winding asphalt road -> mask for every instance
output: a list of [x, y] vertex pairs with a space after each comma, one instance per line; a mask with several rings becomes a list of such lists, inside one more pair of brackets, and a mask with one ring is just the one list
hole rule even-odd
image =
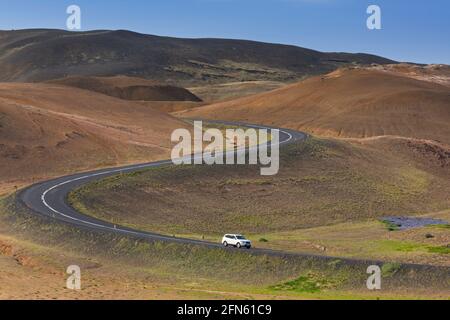
[[[106, 169], [72, 175], [59, 178], [44, 182], [40, 182], [25, 189], [18, 194], [18, 199], [36, 214], [49, 217], [55, 220], [62, 221], [81, 228], [111, 232], [117, 234], [131, 235], [140, 238], [189, 244], [198, 244], [213, 247], [221, 247], [221, 244], [197, 240], [171, 237], [149, 232], [146, 232], [120, 226], [85, 215], [77, 211], [67, 203], [68, 194], [73, 190], [81, 186], [100, 179], [124, 173], [129, 173], [155, 167], [172, 164], [172, 160], [165, 160], [150, 163], [131, 165], [118, 168]], [[305, 133], [284, 129], [279, 129], [280, 137], [280, 146], [293, 143], [304, 140], [308, 137]], [[274, 129], [270, 127], [223, 121], [209, 121], [207, 122], [214, 123], [260, 129]], [[251, 252], [274, 253], [272, 250], [260, 249], [255, 249]], [[224, 229], [224, 233], [228, 232]]]

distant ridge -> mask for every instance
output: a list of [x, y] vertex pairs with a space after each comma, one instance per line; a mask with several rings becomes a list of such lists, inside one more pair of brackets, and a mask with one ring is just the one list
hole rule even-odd
[[0, 82], [37, 82], [73, 76], [105, 76], [126, 75], [184, 85], [189, 84], [221, 83], [243, 81], [265, 80], [286, 82], [298, 80], [311, 75], [325, 74], [345, 65], [389, 64], [395, 61], [369, 54], [325, 53], [294, 46], [242, 40], [210, 39], [183, 39], [141, 34], [123, 30], [112, 31], [102, 30], [83, 32], [70, 32], [61, 30], [40, 29], [0, 31]]

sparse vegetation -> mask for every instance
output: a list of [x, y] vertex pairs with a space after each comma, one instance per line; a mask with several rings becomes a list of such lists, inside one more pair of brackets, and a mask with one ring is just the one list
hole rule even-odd
[[[417, 175], [428, 181], [419, 188], [415, 187], [416, 179], [405, 178], [405, 170], [397, 169], [408, 166], [408, 178], [416, 167], [402, 162], [406, 153], [400, 152], [387, 157], [384, 152], [345, 142], [312, 138], [305, 142], [284, 148], [281, 157], [281, 172], [272, 178], [261, 177], [257, 166], [191, 166], [173, 167], [169, 166], [152, 169], [135, 174], [109, 178], [84, 186], [70, 194], [69, 200], [76, 208], [87, 214], [135, 228], [167, 234], [187, 234], [218, 238], [227, 230], [235, 230], [245, 234], [266, 233], [307, 228], [392, 215], [400, 211], [412, 215], [432, 210], [447, 209], [450, 203], [443, 189], [435, 186], [449, 185], [449, 171], [430, 167], [428, 171], [423, 171], [421, 161], [417, 162]], [[416, 189], [412, 192], [396, 193], [394, 197], [379, 185], [390, 185], [391, 190]], [[396, 226], [388, 225], [393, 231]], [[178, 208], [183, 208], [181, 216]]]
[[[363, 297], [371, 298], [364, 286], [366, 275], [366, 262], [348, 261], [341, 259], [320, 258], [312, 256], [277, 256], [255, 255], [235, 250], [226, 250], [171, 243], [153, 242], [126, 236], [119, 236], [101, 232], [87, 231], [31, 214], [27, 209], [10, 197], [0, 201], [0, 221], [15, 237], [24, 238], [45, 248], [48, 255], [49, 249], [64, 252], [64, 256], [69, 254], [77, 257], [74, 261], [82, 261], [89, 266], [95, 261], [104, 265], [99, 271], [104, 274], [107, 269], [115, 275], [127, 276], [128, 281], [138, 281], [139, 286], [150, 281], [155, 286], [155, 281], [167, 291], [171, 289], [171, 285], [176, 279], [178, 295], [182, 293], [180, 287], [185, 287], [188, 292], [205, 292], [205, 297], [209, 297], [220, 288], [222, 295], [229, 291], [230, 296], [237, 291], [245, 293], [245, 297], [262, 297], [269, 298], [286, 294], [289, 298], [308, 297], [313, 294], [315, 298]], [[435, 296], [439, 297], [446, 284], [441, 281], [445, 269], [434, 268], [433, 272], [406, 266], [395, 272], [391, 272], [398, 267], [384, 267], [392, 275], [383, 282], [384, 286], [383, 297], [402, 295], [395, 290], [399, 281], [403, 286], [433, 286]], [[89, 284], [90, 269], [86, 267], [85, 276]], [[61, 253], [58, 258], [51, 261], [60, 261]], [[416, 296], [420, 296], [419, 291], [414, 291]], [[118, 270], [110, 269], [114, 265]], [[231, 266], [223, 269], [223, 265]]]
[[399, 230], [399, 226], [396, 224], [392, 222], [387, 220], [383, 220], [382, 222], [386, 227], [389, 231], [397, 231]]
[[301, 276], [294, 280], [290, 281], [277, 285], [271, 287], [272, 290], [279, 291], [290, 291], [302, 293], [315, 293], [336, 288], [344, 282], [343, 278], [340, 278], [335, 275], [329, 274], [325, 274], [310, 272]]
[[[297, 80], [312, 74], [323, 74], [334, 70], [343, 65], [361, 65], [375, 63], [387, 64], [394, 61], [373, 55], [342, 53], [324, 53], [297, 47], [238, 40], [216, 39], [181, 39], [140, 34], [124, 30], [97, 32], [80, 32], [76, 42], [71, 46], [66, 46], [68, 31], [56, 30], [22, 30], [20, 31], [6, 31], [1, 34], [4, 40], [0, 46], [2, 60], [0, 66], [4, 71], [0, 76], [1, 81], [39, 81], [62, 78], [68, 75], [100, 75], [112, 76], [120, 74], [158, 80], [168, 79], [179, 84], [194, 85], [260, 80], [285, 81]], [[27, 54], [21, 56], [19, 48], [26, 48]], [[14, 67], [7, 68], [8, 63], [13, 63]], [[36, 42], [37, 37], [42, 40]]]
[[385, 241], [381, 241], [382, 247], [393, 250], [401, 252], [412, 252], [426, 249], [426, 246], [422, 244], [418, 243], [414, 243], [402, 241], [392, 240], [383, 240]]
[[450, 229], [450, 224], [439, 224], [435, 225], [431, 225], [427, 227], [433, 228], [444, 229]]
[[391, 277], [395, 275], [400, 269], [401, 268], [401, 264], [399, 263], [384, 263], [381, 269], [383, 278], [384, 277]]
[[446, 246], [436, 246], [428, 247], [428, 251], [431, 253], [446, 254], [450, 254], [450, 246], [448, 245]]
[[[447, 208], [450, 204], [443, 189], [434, 187], [448, 184], [446, 169], [430, 167], [423, 169], [421, 161], [409, 166], [408, 173], [418, 167], [419, 176], [426, 175], [429, 182], [413, 193], [406, 193], [400, 197], [391, 197], [376, 186], [387, 181], [393, 186], [408, 188], [415, 180], [405, 179], [404, 170], [398, 170], [409, 153], [403, 150], [388, 157], [383, 152], [354, 144], [322, 139], [312, 138], [304, 143], [283, 148], [280, 174], [271, 178], [262, 178], [255, 167], [240, 166], [232, 167], [217, 166], [209, 167], [196, 166], [176, 167], [169, 166], [118, 177], [113, 177], [90, 184], [72, 192], [69, 198], [71, 203], [84, 213], [137, 229], [217, 242], [224, 233], [233, 231], [245, 234], [256, 241], [258, 247], [343, 257], [378, 258], [388, 260], [445, 265], [442, 254], [428, 250], [428, 246], [443, 246], [444, 229], [434, 232], [437, 236], [432, 243], [425, 243], [424, 233], [416, 239], [400, 240], [403, 233], [397, 226], [386, 224], [387, 229], [398, 231], [388, 233], [381, 227], [380, 218], [401, 213], [416, 215], [432, 210]], [[182, 215], [177, 208], [183, 207]]]

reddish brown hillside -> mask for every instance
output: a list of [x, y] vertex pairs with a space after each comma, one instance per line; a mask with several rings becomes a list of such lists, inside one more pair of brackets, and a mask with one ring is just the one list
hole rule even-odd
[[207, 118], [228, 119], [268, 124], [302, 130], [315, 134], [342, 137], [366, 137], [386, 135], [393, 135], [436, 140], [450, 144], [450, 89], [442, 85], [382, 71], [357, 69], [359, 70], [340, 70], [323, 77], [316, 77], [270, 92], [223, 103], [215, 104], [183, 112], [182, 116]]
[[122, 163], [141, 161], [168, 157], [170, 153], [170, 135], [174, 129], [187, 126], [184, 122], [142, 104], [118, 99], [84, 90], [56, 85], [42, 84], [0, 84], [0, 178], [3, 184], [27, 181], [91, 168], [116, 165]]

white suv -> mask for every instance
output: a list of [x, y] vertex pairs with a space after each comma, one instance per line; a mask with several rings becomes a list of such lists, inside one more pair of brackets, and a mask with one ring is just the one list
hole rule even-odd
[[252, 248], [251, 247], [251, 241], [247, 239], [242, 235], [236, 234], [227, 234], [223, 237], [222, 242], [222, 244], [226, 247], [230, 245], [239, 248], [245, 247], [248, 249]]

